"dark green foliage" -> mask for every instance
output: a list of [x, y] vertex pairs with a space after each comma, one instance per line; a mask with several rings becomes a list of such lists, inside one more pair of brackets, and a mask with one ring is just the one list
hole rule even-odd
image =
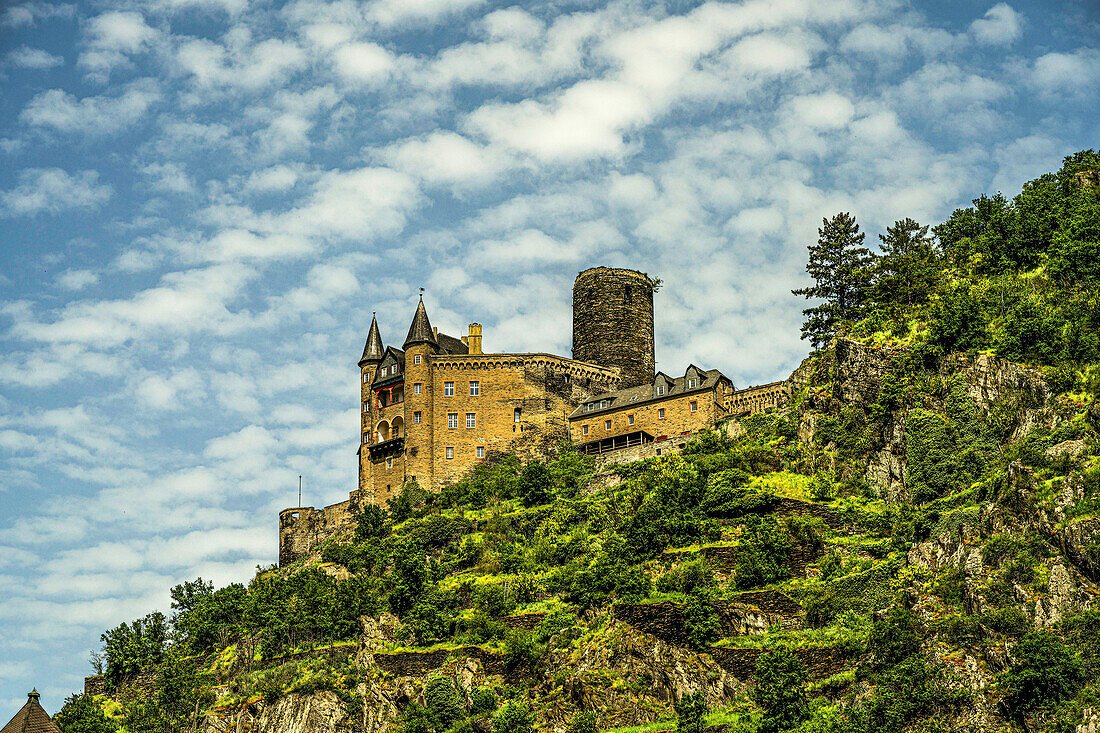
[[593, 712], [579, 712], [573, 716], [567, 729], [567, 733], [599, 733], [600, 729], [597, 714]]
[[195, 713], [213, 702], [214, 696], [209, 689], [210, 679], [196, 667], [196, 660], [183, 658], [175, 653], [169, 653], [159, 665], [155, 693], [155, 703], [174, 730], [181, 730], [191, 727], [194, 720]]
[[1005, 704], [1015, 713], [1025, 713], [1050, 706], [1062, 700], [1074, 697], [1083, 686], [1085, 681], [1084, 665], [1063, 642], [1047, 630], [1029, 633], [1012, 648], [1013, 665], [998, 679], [1005, 696]]
[[887, 228], [886, 234], [880, 236], [882, 255], [876, 259], [875, 276], [871, 296], [877, 303], [894, 309], [907, 308], [927, 302], [931, 294], [935, 292], [942, 277], [938, 258], [933, 248], [928, 226], [923, 226], [911, 219], [906, 218]]
[[682, 606], [684, 625], [688, 643], [698, 651], [703, 651], [722, 636], [722, 627], [720, 619], [713, 603], [714, 599], [713, 591], [703, 590], [689, 596]]
[[917, 408], [907, 414], [905, 422], [906, 434], [907, 486], [915, 502], [923, 503], [950, 492], [954, 486], [958, 472], [955, 460], [955, 445], [947, 419], [938, 414]]
[[676, 733], [702, 733], [705, 727], [705, 719], [708, 709], [702, 692], [695, 692], [682, 695], [680, 699], [675, 702], [675, 711], [677, 716]]
[[156, 612], [135, 621], [124, 623], [102, 634], [100, 638], [103, 644], [101, 655], [104, 667], [104, 674], [109, 685], [115, 687], [121, 682], [135, 675], [143, 669], [157, 664], [163, 659], [168, 643], [168, 626], [164, 614]]
[[52, 717], [63, 733], [114, 733], [118, 730], [118, 726], [104, 714], [103, 710], [94, 700], [91, 695], [79, 694], [74, 694], [67, 698], [61, 710]]
[[493, 716], [493, 733], [534, 733], [534, 717], [527, 703], [514, 701], [506, 704]]
[[520, 498], [525, 506], [534, 506], [544, 504], [550, 501], [552, 497], [552, 476], [545, 462], [535, 460], [527, 463], [524, 467], [519, 478], [518, 490]]
[[385, 579], [385, 584], [389, 593], [389, 604], [392, 611], [399, 616], [409, 611], [420, 597], [429, 581], [429, 569], [424, 549], [415, 539], [408, 537], [401, 537], [394, 543], [391, 554], [390, 563], [392, 569]]
[[924, 630], [918, 618], [909, 610], [895, 607], [883, 617], [874, 620], [868, 640], [867, 648], [869, 653], [868, 668], [875, 671], [880, 671], [896, 665], [905, 659], [920, 652], [921, 646], [920, 641], [924, 634]]
[[951, 286], [932, 306], [930, 316], [930, 336], [931, 342], [946, 352], [963, 351], [982, 348], [989, 343], [989, 334], [987, 328], [990, 320], [981, 302], [972, 290], [969, 282], [963, 281]]
[[755, 685], [751, 693], [752, 698], [764, 713], [759, 729], [763, 733], [776, 733], [796, 725], [806, 717], [807, 701], [805, 686], [808, 675], [802, 663], [793, 651], [783, 649], [766, 651], [757, 658], [754, 677]]
[[689, 594], [716, 587], [717, 583], [713, 573], [706, 561], [701, 559], [685, 563], [658, 578], [655, 585], [657, 592], [675, 592]]
[[232, 584], [216, 591], [212, 584], [199, 578], [176, 586], [171, 590], [173, 615], [171, 624], [178, 638], [194, 655], [212, 650], [219, 644], [223, 644], [240, 630], [246, 602], [246, 588], [240, 584]]
[[484, 717], [490, 715], [497, 709], [498, 701], [496, 696], [492, 689], [485, 687], [478, 687], [473, 690], [470, 695], [470, 714], [475, 717]]
[[775, 518], [770, 516], [759, 517], [753, 516], [746, 519], [744, 530], [738, 547], [739, 551], [734, 567], [736, 588], [747, 589], [771, 583], [788, 577], [789, 572], [786, 566], [791, 545], [788, 535], [780, 530]]
[[872, 675], [871, 680], [875, 687], [875, 694], [867, 699], [859, 712], [869, 731], [902, 731], [912, 721], [938, 713], [945, 713], [962, 705], [968, 699], [965, 694], [951, 687], [942, 668], [932, 664], [922, 656], [915, 654], [901, 660], [896, 664]]
[[373, 504], [369, 504], [360, 507], [354, 516], [355, 528], [355, 539], [357, 543], [363, 543], [384, 538], [388, 535], [391, 529], [385, 511], [380, 506]]
[[449, 728], [465, 715], [461, 696], [455, 688], [450, 678], [434, 676], [429, 678], [425, 690], [425, 711], [428, 719], [433, 729], [441, 733]]
[[805, 320], [802, 327], [802, 338], [810, 340], [814, 349], [820, 348], [836, 335], [842, 323], [857, 321], [863, 316], [873, 274], [872, 255], [863, 245], [864, 236], [852, 216], [846, 213], [839, 213], [831, 219], [824, 219], [817, 243], [809, 246], [807, 272], [816, 284], [810, 287], [793, 290], [793, 294], [823, 301], [821, 305], [803, 310]]

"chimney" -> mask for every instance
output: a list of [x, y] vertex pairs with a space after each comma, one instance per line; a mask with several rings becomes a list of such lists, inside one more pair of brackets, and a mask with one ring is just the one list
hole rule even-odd
[[468, 345], [470, 354], [482, 354], [482, 325], [479, 323], [471, 323], [469, 326]]

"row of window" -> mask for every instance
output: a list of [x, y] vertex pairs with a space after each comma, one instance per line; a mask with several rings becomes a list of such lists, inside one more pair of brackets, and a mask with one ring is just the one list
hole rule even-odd
[[[485, 458], [485, 446], [477, 446], [475, 452], [476, 458], [481, 459]], [[445, 447], [445, 455], [446, 459], [454, 459], [454, 447]], [[386, 458], [386, 466], [388, 470], [393, 467], [393, 458]]]
[[[635, 423], [635, 414], [627, 414], [627, 425], [632, 427]], [[613, 422], [610, 418], [604, 421], [605, 431], [611, 431], [613, 426]], [[666, 416], [666, 408], [658, 408], [658, 420], [663, 420]], [[689, 408], [690, 412], [696, 412], [698, 408], [698, 401], [690, 401]], [[587, 436], [589, 433], [589, 425], [582, 425], [582, 435]]]
[[[466, 428], [476, 428], [476, 413], [466, 413]], [[448, 413], [448, 427], [453, 428], [458, 428], [458, 413]], [[514, 408], [513, 421], [517, 423], [521, 422], [522, 414], [521, 408]], [[413, 422], [416, 424], [422, 424], [422, 411], [413, 411]], [[364, 403], [364, 412], [367, 412], [367, 405]]]

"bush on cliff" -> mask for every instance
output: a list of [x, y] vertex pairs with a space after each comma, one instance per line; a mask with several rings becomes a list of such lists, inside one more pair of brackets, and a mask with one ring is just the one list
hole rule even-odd
[[762, 653], [756, 661], [754, 679], [755, 686], [750, 694], [753, 700], [764, 712], [759, 729], [760, 733], [775, 733], [795, 726], [806, 717], [807, 699], [805, 688], [808, 676], [804, 666], [795, 653], [786, 649], [778, 649]]
[[73, 694], [65, 700], [64, 704], [60, 711], [52, 717], [63, 733], [115, 733], [118, 729], [117, 724], [106, 716], [99, 704], [97, 704], [91, 695], [81, 694]]

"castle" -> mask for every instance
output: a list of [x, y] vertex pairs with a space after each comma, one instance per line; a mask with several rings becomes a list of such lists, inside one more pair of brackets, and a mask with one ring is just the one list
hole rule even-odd
[[433, 491], [455, 481], [493, 453], [514, 452], [526, 460], [544, 455], [569, 438], [580, 452], [626, 461], [679, 449], [692, 434], [739, 414], [775, 407], [783, 398], [782, 382], [737, 392], [731, 380], [719, 372], [689, 365], [683, 375], [672, 376], [656, 371], [653, 297], [659, 282], [635, 270], [598, 267], [579, 272], [573, 286], [572, 357], [540, 353], [483, 353], [481, 323], [470, 323], [465, 337], [450, 336], [433, 327], [421, 296], [402, 346], [386, 345], [373, 317], [359, 366], [361, 390], [361, 425], [358, 453], [358, 487], [345, 502], [320, 510], [299, 506], [280, 512], [280, 565], [294, 560], [349, 521], [354, 509], [364, 503], [385, 504], [409, 481]]

